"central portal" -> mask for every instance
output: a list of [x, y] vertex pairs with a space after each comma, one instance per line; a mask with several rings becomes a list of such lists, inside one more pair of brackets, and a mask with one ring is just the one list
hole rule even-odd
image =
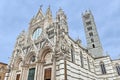
[[51, 80], [51, 68], [47, 68], [46, 70], [45, 68], [44, 79], [45, 80]]

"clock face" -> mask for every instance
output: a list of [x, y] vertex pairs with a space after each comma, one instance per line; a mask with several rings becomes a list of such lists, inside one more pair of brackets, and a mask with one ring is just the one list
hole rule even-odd
[[42, 29], [41, 28], [37, 28], [33, 33], [32, 39], [33, 38], [35, 40], [37, 40], [40, 35], [42, 31]]

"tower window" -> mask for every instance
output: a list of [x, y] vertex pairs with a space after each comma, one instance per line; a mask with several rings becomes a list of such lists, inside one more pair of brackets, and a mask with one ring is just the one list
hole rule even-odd
[[95, 48], [95, 46], [96, 45], [92, 44], [92, 47]]
[[48, 32], [48, 37], [50, 38], [54, 37], [54, 29], [50, 30]]
[[93, 36], [93, 33], [91, 32], [90, 31], [89, 36]]
[[94, 39], [92, 37], [91, 42], [94, 42]]
[[91, 25], [91, 21], [89, 21], [85, 23], [87, 24], [85, 25]]
[[100, 65], [102, 74], [106, 74], [106, 70], [105, 66], [103, 62], [100, 62]]
[[88, 27], [87, 29], [88, 31], [92, 30], [92, 27]]
[[83, 61], [83, 56], [81, 51], [80, 54], [81, 65], [82, 69], [84, 67], [83, 64], [84, 64]]
[[88, 70], [90, 70], [90, 62], [88, 56], [87, 58], [88, 66]]
[[71, 58], [72, 62], [75, 62], [75, 56], [73, 52], [73, 49], [71, 49]]
[[60, 22], [60, 16], [58, 14], [58, 19]]
[[90, 18], [90, 14], [86, 14], [84, 17], [85, 19], [89, 19]]
[[116, 70], [118, 74], [119, 76], [120, 74], [120, 67], [117, 63], [116, 66]]

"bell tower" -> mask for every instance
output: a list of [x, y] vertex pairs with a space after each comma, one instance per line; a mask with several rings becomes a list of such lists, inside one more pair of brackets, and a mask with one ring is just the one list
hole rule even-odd
[[86, 38], [87, 44], [87, 48], [89, 53], [92, 54], [93, 57], [99, 57], [103, 56], [103, 50], [99, 37], [95, 23], [94, 18], [91, 12], [92, 11], [86, 11], [86, 12], [82, 14], [82, 16], [84, 27]]

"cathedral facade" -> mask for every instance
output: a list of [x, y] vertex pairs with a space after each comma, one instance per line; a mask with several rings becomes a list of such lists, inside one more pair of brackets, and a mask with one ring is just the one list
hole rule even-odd
[[91, 12], [92, 11], [86, 11], [86, 12], [82, 14], [82, 16], [87, 43], [87, 47], [86, 48], [81, 45], [81, 41], [80, 39], [76, 40], [73, 40], [68, 34], [68, 29], [67, 18], [63, 10], [59, 9], [56, 14], [56, 18], [55, 19], [52, 17], [52, 13], [49, 6], [46, 12], [47, 13], [43, 15], [41, 7], [35, 17], [32, 18], [29, 25], [28, 31], [22, 31], [18, 37], [12, 54], [10, 62], [8, 66], [8, 73], [6, 73], [6, 80], [120, 80], [120, 60], [111, 60], [110, 56], [104, 56], [103, 50], [100, 41], [97, 31], [93, 16]]

